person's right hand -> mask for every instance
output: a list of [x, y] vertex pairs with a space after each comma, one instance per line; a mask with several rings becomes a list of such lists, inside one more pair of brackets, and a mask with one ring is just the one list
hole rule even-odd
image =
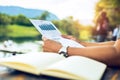
[[61, 43], [48, 39], [44, 37], [42, 38], [44, 42], [43, 49], [44, 52], [53, 52], [58, 53], [58, 52], [62, 46]]

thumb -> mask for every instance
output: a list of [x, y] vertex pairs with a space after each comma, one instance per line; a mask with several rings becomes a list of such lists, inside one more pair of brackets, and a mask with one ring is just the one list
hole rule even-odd
[[46, 37], [42, 36], [42, 40], [44, 41], [48, 40]]

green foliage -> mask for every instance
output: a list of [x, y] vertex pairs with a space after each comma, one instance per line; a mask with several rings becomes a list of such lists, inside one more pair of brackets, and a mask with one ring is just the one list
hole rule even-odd
[[21, 14], [15, 17], [13, 17], [14, 22], [13, 23], [15, 22], [15, 24], [27, 26], [32, 26], [32, 25], [29, 20], [28, 18]]
[[0, 37], [5, 38], [7, 38], [9, 31], [10, 31], [7, 27], [7, 25], [11, 23], [11, 21], [10, 16], [6, 15], [7, 14], [0, 13]]
[[114, 27], [118, 24], [120, 24], [120, 0], [101, 0], [97, 3], [96, 8], [96, 17], [99, 13], [100, 12], [103, 10], [105, 10], [107, 13], [110, 20], [110, 25]]
[[91, 37], [93, 28], [92, 26], [84, 26], [80, 24], [78, 20], [73, 20], [73, 17], [69, 16], [71, 17], [68, 17], [62, 20], [56, 20], [52, 21], [56, 26], [62, 33], [63, 34], [71, 35], [76, 37], [77, 38], [81, 40], [91, 40], [89, 39], [93, 37]]
[[[2, 14], [0, 12], [0, 15], [3, 15], [2, 16], [2, 17], [0, 16], [0, 21], [1, 21], [0, 24], [1, 24], [0, 27], [0, 37], [4, 37], [19, 38], [29, 38], [27, 37], [35, 38], [36, 36], [39, 37], [41, 36], [39, 32], [38, 34], [38, 30], [37, 32], [29, 20], [25, 16], [20, 14], [21, 15], [14, 16], [10, 16], [6, 14]], [[62, 33], [63, 34], [73, 35], [74, 36], [82, 40], [83, 40], [84, 37], [84, 40], [89, 39], [89, 37], [91, 34], [91, 30], [88, 30], [89, 27], [83, 28], [85, 27], [81, 25], [78, 20], [74, 20], [72, 16], [71, 16], [69, 17], [68, 17], [62, 20], [56, 20], [52, 21], [53, 23], [54, 24], [55, 24]], [[41, 16], [37, 18], [46, 20], [46, 16], [47, 18], [49, 14], [48, 12], [44, 12]], [[1, 25], [4, 24], [3, 26]]]
[[7, 27], [7, 25], [0, 25], [0, 37], [5, 38], [3, 39], [7, 38], [10, 31]]
[[48, 18], [50, 13], [47, 11], [43, 12], [40, 17], [39, 15], [37, 18], [38, 19], [43, 20], [47, 20], [47, 16]]
[[28, 18], [21, 14], [16, 16], [8, 16], [10, 15], [0, 13], [0, 25], [4, 25], [15, 24], [26, 26], [32, 26], [32, 25]]
[[28, 40], [33, 39], [35, 39], [33, 40], [38, 39], [40, 40], [40, 34], [34, 27], [30, 27], [18, 25], [8, 25], [6, 26], [0, 26], [0, 40], [9, 39], [10, 38], [11, 39], [18, 40], [16, 41], [21, 40], [25, 40], [30, 39]]
[[9, 16], [5, 14], [0, 13], [0, 25], [7, 25], [11, 23], [11, 20], [10, 16]]
[[79, 29], [78, 28], [80, 27], [80, 23], [79, 25], [78, 21], [74, 21], [72, 17], [68, 17], [68, 18], [62, 20], [54, 21], [53, 22], [63, 34], [74, 35], [72, 36], [78, 37], [79, 35]]

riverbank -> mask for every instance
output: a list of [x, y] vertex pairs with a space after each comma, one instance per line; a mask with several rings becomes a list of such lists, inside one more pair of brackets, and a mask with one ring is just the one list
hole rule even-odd
[[27, 40], [40, 40], [41, 38], [41, 36], [39, 32], [34, 28], [36, 27], [31, 26], [27, 27], [29, 26], [14, 25], [8, 25], [6, 26], [0, 26], [0, 32], [1, 30], [0, 35], [0, 41], [3, 41], [7, 39], [11, 39], [16, 41]]

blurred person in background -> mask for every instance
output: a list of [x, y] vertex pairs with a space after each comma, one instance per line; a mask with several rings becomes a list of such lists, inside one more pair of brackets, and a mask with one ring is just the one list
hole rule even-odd
[[96, 21], [96, 25], [97, 37], [96, 36], [97, 42], [104, 42], [106, 39], [108, 33], [109, 21], [108, 16], [107, 18], [107, 13], [104, 11], [100, 12], [100, 13], [97, 18]]
[[113, 30], [112, 40], [114, 40], [114, 42], [117, 38], [118, 31], [119, 29], [119, 25], [117, 25]]

